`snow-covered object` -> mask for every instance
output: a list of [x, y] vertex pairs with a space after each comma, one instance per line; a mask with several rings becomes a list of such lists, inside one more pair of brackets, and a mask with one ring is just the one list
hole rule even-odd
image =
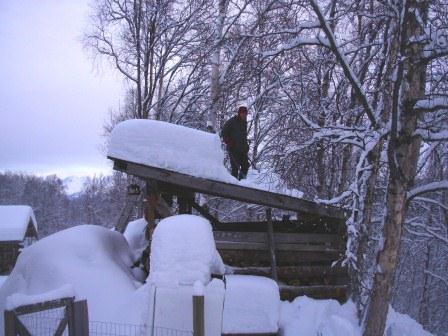
[[89, 319], [97, 321], [108, 321], [138, 324], [142, 324], [147, 318], [149, 297], [147, 285], [136, 288], [141, 285], [135, 281], [130, 270], [133, 261], [131, 252], [127, 243], [121, 234], [99, 226], [87, 225], [82, 225], [65, 230], [49, 236], [26, 248], [21, 253], [11, 274], [0, 289], [0, 330], [3, 330], [3, 312], [7, 298], [15, 294], [20, 294], [28, 296], [42, 295], [42, 297], [51, 296], [51, 292], [70, 285], [78, 299], [88, 299]]
[[[358, 322], [355, 304], [351, 300], [341, 306], [336, 300], [316, 300], [305, 296], [296, 298], [293, 302], [282, 302], [281, 306], [280, 323], [281, 332], [283, 336], [308, 336], [312, 335], [327, 336], [361, 336], [362, 332]], [[432, 336], [429, 332], [423, 330], [422, 326], [408, 316], [397, 313], [390, 306], [387, 321], [385, 335], [390, 336]]]
[[234, 333], [238, 334], [247, 333], [276, 333], [278, 330], [278, 325], [280, 309], [280, 302], [279, 289], [276, 282], [266, 277], [238, 275], [227, 275], [225, 278], [226, 289], [225, 293], [223, 317], [223, 334]]
[[229, 182], [235, 180], [227, 171], [223, 164], [224, 154], [221, 148], [221, 142], [218, 135], [165, 122], [153, 120], [129, 120], [122, 122], [115, 126], [111, 134], [108, 156], [133, 162], [174, 171], [200, 177]]
[[20, 306], [33, 304], [65, 298], [70, 297], [76, 297], [74, 289], [72, 285], [67, 284], [57, 289], [43, 293], [44, 294], [29, 295], [18, 293], [13, 294], [7, 298], [6, 303], [6, 310], [12, 310]]
[[10, 205], [6, 206], [0, 206], [0, 241], [22, 241], [25, 237], [26, 232], [28, 226], [31, 221], [35, 228], [37, 233], [37, 223], [32, 209], [30, 206], [20, 205]]
[[239, 181], [231, 175], [224, 165], [224, 153], [222, 149], [219, 135], [165, 122], [153, 120], [134, 119], [122, 122], [115, 126], [111, 134], [108, 152], [108, 156], [140, 164], [164, 169], [207, 179], [249, 187], [297, 197], [304, 197], [301, 191], [289, 189], [280, 184], [280, 179], [271, 173], [269, 178], [266, 173], [250, 170], [247, 179]]
[[166, 218], [159, 222], [155, 229], [152, 237], [150, 263], [150, 273], [148, 279], [150, 283], [161, 286], [193, 285], [197, 279], [206, 285], [210, 280], [212, 273], [219, 274], [224, 273], [224, 265], [217, 251], [210, 223], [205, 219], [201, 217], [192, 215], [178, 215]]
[[8, 277], [9, 276], [0, 276], [0, 288], [2, 287], [4, 282], [6, 282], [6, 281]]
[[142, 251], [146, 248], [149, 242], [145, 239], [145, 229], [147, 225], [146, 219], [142, 218], [134, 221], [129, 222], [124, 233], [124, 237], [125, 237], [131, 249], [136, 257], [140, 256]]
[[[154, 325], [159, 328], [175, 329], [181, 331], [187, 331], [178, 333], [184, 335], [191, 334], [193, 326], [192, 297], [194, 294], [194, 286], [178, 286], [176, 287], [157, 287], [155, 291], [156, 295], [154, 300], [156, 309], [154, 316]], [[221, 336], [222, 316], [224, 296], [224, 284], [222, 280], [217, 279], [213, 279], [205, 286], [203, 286], [204, 301], [205, 335], [210, 336]], [[157, 329], [155, 334], [157, 335]]]
[[429, 331], [424, 330], [422, 326], [408, 315], [396, 312], [390, 305], [387, 319], [386, 326], [386, 330], [385, 334], [389, 336], [400, 336], [404, 335], [409, 336], [433, 336]]

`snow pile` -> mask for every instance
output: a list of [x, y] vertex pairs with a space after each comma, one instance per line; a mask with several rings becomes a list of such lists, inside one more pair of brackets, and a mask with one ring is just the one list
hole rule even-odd
[[152, 239], [150, 262], [150, 273], [148, 278], [149, 282], [158, 286], [172, 286], [192, 284], [199, 279], [203, 284], [207, 284], [210, 280], [212, 273], [219, 274], [224, 273], [224, 265], [217, 251], [210, 223], [204, 218], [192, 215], [179, 215], [166, 218], [159, 222], [154, 231]]
[[[327, 336], [361, 336], [362, 334], [357, 318], [356, 308], [352, 300], [342, 305], [334, 300], [315, 300], [304, 296], [296, 298], [293, 302], [282, 302], [281, 306], [280, 323], [280, 327], [283, 336], [308, 336], [312, 335]], [[408, 316], [397, 313], [390, 306], [386, 327], [385, 335], [392, 336], [432, 336], [429, 332], [423, 330], [422, 326]]]
[[3, 285], [5, 281], [6, 283], [6, 281], [8, 277], [9, 276], [2, 276], [1, 274], [0, 279], [0, 289]]
[[43, 302], [48, 301], [56, 300], [61, 298], [76, 297], [74, 289], [72, 285], [65, 285], [61, 287], [61, 288], [44, 293], [43, 294], [29, 295], [18, 293], [13, 294], [7, 298], [6, 303], [6, 309], [11, 310], [24, 305], [30, 305]]
[[11, 303], [32, 301], [39, 295], [43, 298], [47, 298], [65, 294], [75, 295], [77, 299], [88, 299], [89, 320], [118, 322], [140, 324], [147, 318], [148, 302], [150, 302], [148, 286], [140, 286], [133, 277], [130, 268], [133, 261], [131, 252], [127, 243], [121, 234], [99, 226], [83, 225], [64, 230], [47, 237], [24, 249], [20, 255], [13, 271], [0, 289], [0, 330], [3, 330], [3, 312], [8, 296]]
[[124, 237], [125, 237], [136, 259], [140, 256], [142, 252], [147, 246], [149, 242], [145, 237], [145, 231], [147, 224], [146, 220], [143, 218], [133, 221], [129, 222], [124, 233]]
[[20, 205], [12, 205], [10, 206], [0, 206], [0, 241], [22, 241], [25, 236], [29, 222], [32, 221], [33, 224], [37, 232], [37, 223], [32, 209], [30, 206]]
[[239, 182], [240, 185], [251, 188], [259, 189], [299, 198], [303, 198], [304, 194], [303, 192], [296, 189], [288, 189], [285, 185], [281, 184], [281, 178], [277, 174], [273, 173], [269, 173], [263, 170], [258, 171], [251, 169], [248, 173], [247, 178], [240, 181]]
[[[193, 325], [193, 312], [192, 297], [195, 293], [195, 286], [187, 285], [189, 286], [165, 287], [156, 287], [155, 294], [156, 309], [154, 315], [154, 325], [162, 332], [155, 332], [155, 335], [192, 335]], [[210, 336], [222, 336], [222, 313], [225, 289], [223, 281], [219, 279], [213, 279], [205, 286], [203, 286], [204, 304], [204, 321], [205, 335]], [[173, 332], [168, 329], [175, 329], [179, 331], [187, 331], [185, 332]]]
[[225, 276], [226, 289], [224, 302], [223, 321], [223, 328], [222, 332], [225, 334], [262, 333], [276, 333], [278, 330], [278, 325], [280, 309], [280, 304], [279, 289], [277, 283], [269, 278], [256, 276], [230, 275]]
[[119, 123], [113, 130], [111, 134], [108, 156], [137, 163], [170, 170], [204, 178], [215, 179], [226, 182], [230, 182], [235, 179], [227, 171], [223, 164], [224, 154], [221, 148], [221, 142], [218, 135], [197, 130], [161, 121], [140, 119], [138, 120], [129, 120]]

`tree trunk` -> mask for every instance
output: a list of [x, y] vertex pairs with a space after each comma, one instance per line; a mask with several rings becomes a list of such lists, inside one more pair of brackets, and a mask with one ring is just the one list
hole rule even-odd
[[208, 112], [207, 129], [211, 132], [216, 132], [217, 128], [217, 124], [218, 116], [217, 109], [219, 105], [219, 100], [221, 95], [220, 80], [220, 71], [219, 69], [220, 65], [221, 43], [222, 34], [227, 7], [227, 0], [219, 0], [219, 4], [218, 15], [216, 22], [215, 29], [215, 49], [212, 55], [211, 64], [211, 85], [210, 89], [211, 101], [210, 107]]
[[425, 94], [426, 65], [422, 60], [423, 46], [417, 43], [409, 44], [410, 40], [419, 36], [423, 33], [423, 28], [415, 15], [419, 15], [422, 22], [426, 24], [428, 3], [424, 1], [412, 0], [404, 4], [402, 23], [400, 31], [400, 50], [402, 63], [398, 65], [397, 75], [393, 93], [392, 122], [388, 146], [389, 180], [387, 191], [386, 208], [383, 239], [384, 243], [378, 255], [376, 271], [373, 282], [373, 289], [365, 320], [364, 336], [376, 336], [383, 335], [389, 306], [403, 227], [406, 213], [406, 199], [407, 193], [414, 180], [421, 141], [420, 137], [414, 137], [418, 116], [413, 107], [416, 100], [421, 99]]

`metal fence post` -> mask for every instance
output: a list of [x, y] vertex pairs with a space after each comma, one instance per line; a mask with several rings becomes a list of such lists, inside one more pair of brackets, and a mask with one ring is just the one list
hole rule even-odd
[[193, 336], [203, 336], [205, 335], [204, 303], [204, 285], [199, 281], [194, 282], [193, 297]]

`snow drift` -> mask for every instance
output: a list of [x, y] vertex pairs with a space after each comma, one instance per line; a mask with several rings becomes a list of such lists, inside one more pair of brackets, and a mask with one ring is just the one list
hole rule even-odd
[[149, 282], [155, 285], [160, 286], [192, 285], [197, 279], [206, 285], [210, 280], [212, 273], [220, 274], [224, 273], [224, 265], [220, 256], [217, 251], [210, 223], [205, 219], [201, 217], [192, 215], [179, 215], [166, 218], [159, 222], [154, 231], [152, 239], [150, 262], [150, 273], [148, 278]]
[[11, 274], [0, 289], [0, 330], [3, 330], [3, 313], [7, 298], [11, 296], [10, 305], [31, 304], [37, 298], [54, 298], [59, 294], [63, 296], [71, 293], [75, 295], [77, 299], [87, 299], [89, 308], [89, 319], [94, 320], [141, 324], [143, 323], [149, 300], [146, 296], [146, 285], [137, 289], [141, 284], [137, 283], [133, 277], [130, 268], [133, 261], [131, 252], [125, 239], [120, 233], [114, 232], [102, 227], [90, 225], [84, 225], [68, 229], [49, 236], [24, 249], [20, 255], [16, 265]]

